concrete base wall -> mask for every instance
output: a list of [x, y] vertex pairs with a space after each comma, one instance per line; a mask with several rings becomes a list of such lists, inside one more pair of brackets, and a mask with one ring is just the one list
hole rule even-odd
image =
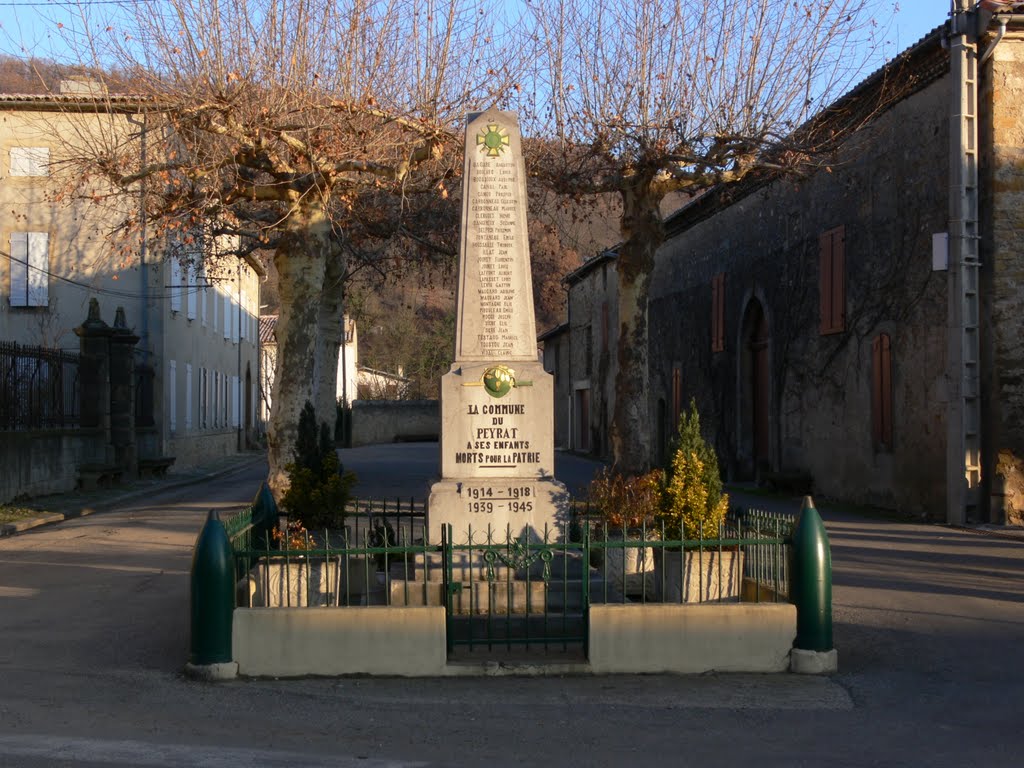
[[47, 431], [5, 432], [0, 440], [0, 503], [6, 503], [21, 495], [34, 496], [71, 491], [77, 486], [77, 466], [84, 462], [105, 460], [103, 431], [75, 430], [66, 432]]
[[[444, 609], [427, 607], [380, 607], [356, 608], [269, 608], [235, 609], [233, 627], [233, 655], [241, 675], [284, 677], [311, 675], [333, 676], [359, 674], [397, 675], [410, 677], [491, 674], [491, 665], [447, 665]], [[791, 647], [796, 634], [796, 608], [788, 604], [728, 604], [650, 605], [593, 605], [590, 611], [590, 662], [550, 669], [551, 674], [580, 673], [626, 673], [781, 672], [789, 670]], [[522, 674], [544, 674], [544, 664], [524, 664]]]
[[440, 432], [440, 410], [438, 400], [386, 401], [358, 400], [353, 403], [351, 418], [351, 447], [411, 440], [438, 439]]
[[443, 608], [424, 608], [367, 607], [339, 609], [272, 608], [258, 609], [235, 609], [233, 621], [233, 655], [242, 675], [284, 677], [310, 675], [332, 676], [358, 674], [413, 676], [436, 676], [445, 674], [446, 658], [445, 613]]
[[594, 673], [700, 673], [713, 670], [739, 672], [780, 672], [788, 669], [790, 650], [796, 635], [796, 610], [792, 604], [736, 604], [654, 605], [592, 605], [590, 611], [589, 663]]

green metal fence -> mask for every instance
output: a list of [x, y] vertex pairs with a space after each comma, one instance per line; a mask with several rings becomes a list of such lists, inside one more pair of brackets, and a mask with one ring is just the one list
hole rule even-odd
[[224, 521], [234, 550], [237, 581], [236, 605], [250, 607], [445, 606], [449, 653], [524, 649], [586, 654], [590, 605], [605, 603], [637, 604], [719, 601], [787, 601], [789, 592], [789, 559], [794, 517], [752, 510], [730, 516], [714, 538], [687, 540], [669, 539], [663, 526], [623, 532], [609, 530], [583, 506], [577, 506], [569, 529], [516, 537], [510, 529], [455, 532], [445, 526], [441, 543], [426, 542], [422, 505], [360, 502], [352, 506], [343, 529], [332, 531], [296, 531], [255, 541], [251, 507]]
[[464, 543], [458, 543], [449, 524], [442, 529], [447, 641], [450, 655], [461, 648], [510, 651], [527, 647], [553, 651], [586, 653], [591, 572], [586, 555], [587, 542], [573, 542], [546, 529], [536, 535], [515, 537], [510, 528], [501, 529], [467, 530]]

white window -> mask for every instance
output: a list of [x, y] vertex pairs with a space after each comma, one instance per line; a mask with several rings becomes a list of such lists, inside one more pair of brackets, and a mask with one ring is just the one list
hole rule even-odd
[[49, 147], [11, 147], [10, 152], [10, 176], [14, 177], [35, 176], [47, 176], [49, 163]]
[[237, 343], [239, 340], [239, 307], [233, 297], [230, 302], [231, 318], [231, 339], [232, 343]]
[[229, 404], [229, 383], [227, 374], [221, 374], [222, 388], [222, 395], [221, 399], [222, 407], [222, 416], [221, 423], [225, 428], [228, 424]]
[[188, 319], [193, 320], [196, 318], [197, 310], [197, 266], [190, 263], [187, 267], [187, 311], [186, 315]]
[[181, 302], [182, 268], [181, 264], [177, 257], [172, 256], [170, 260], [170, 279], [169, 284], [170, 308], [172, 312], [179, 312], [181, 309]]
[[192, 392], [192, 364], [186, 364], [185, 377], [185, 432], [191, 431], [192, 427], [192, 407], [193, 403]]
[[169, 378], [168, 388], [169, 400], [169, 407], [168, 411], [169, 427], [171, 433], [176, 432], [176, 418], [177, 414], [176, 393], [176, 360], [170, 360], [168, 364]]
[[207, 278], [204, 265], [201, 269], [199, 277], [201, 285], [201, 290], [199, 297], [201, 308], [200, 312], [201, 316], [201, 323], [204, 328], [207, 324], [207, 317], [208, 311], [207, 307], [208, 297]]
[[207, 429], [207, 415], [209, 390], [208, 383], [208, 369], [200, 366], [199, 373], [199, 429]]
[[48, 233], [32, 232], [13, 232], [10, 237], [11, 270], [10, 293], [10, 306], [48, 306], [49, 261], [48, 256]]
[[248, 321], [249, 317], [248, 310], [248, 299], [246, 291], [240, 291], [240, 308], [239, 313], [241, 317], [240, 330], [239, 335], [241, 340], [247, 338]]
[[216, 429], [219, 425], [219, 413], [218, 409], [219, 399], [219, 372], [214, 371], [212, 378], [211, 409], [211, 426]]
[[237, 428], [240, 423], [240, 380], [238, 376], [231, 376], [231, 426]]
[[223, 313], [224, 339], [229, 339], [232, 335], [231, 330], [232, 326], [231, 319], [231, 298], [226, 292], [223, 296]]

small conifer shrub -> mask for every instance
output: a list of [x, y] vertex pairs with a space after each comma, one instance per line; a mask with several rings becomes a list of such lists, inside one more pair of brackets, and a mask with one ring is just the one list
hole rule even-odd
[[326, 423], [322, 423], [318, 431], [314, 406], [307, 400], [300, 416], [296, 444], [295, 461], [285, 466], [291, 484], [280, 502], [291, 518], [310, 530], [337, 529], [343, 526], [346, 504], [352, 487], [356, 481], [355, 473], [344, 471], [336, 453], [330, 429]]
[[716, 538], [728, 510], [729, 496], [722, 493], [722, 485], [716, 452], [701, 436], [699, 415], [695, 401], [691, 400], [690, 410], [681, 414], [678, 430], [666, 475], [665, 489], [659, 519], [664, 525], [666, 538], [670, 540], [709, 538]]

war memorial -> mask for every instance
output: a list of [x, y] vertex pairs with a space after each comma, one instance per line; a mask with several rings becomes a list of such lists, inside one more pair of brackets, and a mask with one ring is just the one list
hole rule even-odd
[[494, 540], [526, 536], [533, 540], [559, 541], [567, 521], [568, 495], [564, 486], [554, 479], [553, 378], [538, 361], [527, 223], [525, 171], [516, 115], [494, 109], [470, 116], [467, 125], [454, 361], [441, 386], [441, 478], [431, 489], [428, 508], [429, 541], [441, 541], [442, 526], [450, 525], [454, 542], [466, 542], [471, 532], [479, 541], [490, 532]]

